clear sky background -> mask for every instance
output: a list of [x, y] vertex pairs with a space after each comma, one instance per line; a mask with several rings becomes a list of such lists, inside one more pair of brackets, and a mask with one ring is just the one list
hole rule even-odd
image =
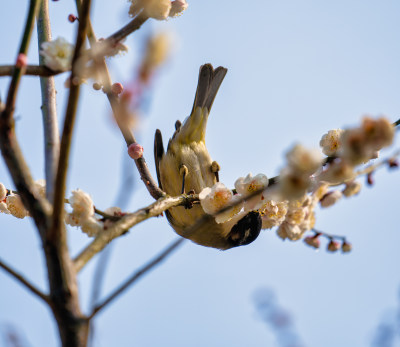
[[[176, 119], [183, 120], [191, 110], [200, 65], [208, 62], [227, 67], [229, 71], [216, 99], [208, 122], [207, 143], [211, 156], [221, 164], [221, 181], [231, 188], [238, 177], [261, 172], [270, 177], [277, 175], [284, 162], [284, 152], [296, 142], [318, 147], [320, 137], [330, 129], [358, 124], [364, 114], [385, 115], [394, 122], [400, 117], [400, 2], [393, 0], [341, 0], [331, 1], [299, 0], [273, 1], [191, 0], [187, 11], [179, 18], [164, 22], [148, 21], [138, 33], [128, 38], [129, 53], [110, 62], [114, 81], [127, 82], [140, 57], [144, 39], [152, 32], [166, 30], [174, 34], [174, 52], [159, 76], [138, 136], [145, 149], [145, 158], [155, 174], [152, 151], [155, 128], [161, 129], [165, 142], [172, 135]], [[204, 346], [280, 346], [275, 333], [260, 317], [254, 304], [254, 293], [261, 288], [270, 288], [275, 294], [277, 304], [291, 315], [295, 332], [303, 347], [372, 346], [379, 325], [399, 327], [396, 314], [399, 309], [399, 251], [400, 237], [398, 217], [399, 173], [383, 169], [376, 174], [373, 188], [363, 187], [360, 196], [342, 201], [330, 209], [318, 210], [316, 227], [329, 233], [347, 235], [355, 250], [347, 255], [327, 253], [323, 248], [316, 253], [302, 242], [281, 242], [274, 230], [264, 231], [252, 245], [223, 252], [186, 242], [175, 254], [123, 295], [96, 319], [95, 347]], [[126, 155], [124, 141], [111, 119], [109, 105], [104, 95], [89, 85], [83, 87], [68, 179], [68, 190], [79, 188], [89, 193], [98, 207], [104, 209], [113, 205], [121, 183], [122, 158]], [[0, 346], [6, 346], [1, 334], [11, 329], [17, 330], [27, 346], [55, 346], [58, 340], [57, 329], [48, 309], [5, 273], [0, 270]], [[143, 223], [115, 242], [102, 293], [106, 295], [131, 273], [177, 237], [163, 217]], [[29, 218], [21, 221], [7, 215], [0, 215], [0, 255], [42, 288], [46, 289], [46, 278], [39, 240]], [[24, 77], [17, 103], [17, 133], [35, 179], [43, 178], [43, 153], [39, 82], [35, 77]], [[27, 9], [26, 1], [9, 1], [0, 12], [0, 64], [11, 64], [15, 58]], [[128, 3], [122, 1], [95, 1], [92, 13], [94, 28], [99, 37], [106, 37], [128, 22]], [[64, 1], [50, 2], [54, 37], [63, 36], [72, 42], [76, 26], [67, 21], [67, 14], [76, 13], [73, 2]], [[83, 309], [87, 312], [94, 265], [93, 260], [79, 276]], [[127, 210], [132, 211], [153, 201], [138, 178], [136, 188]], [[71, 229], [68, 236], [73, 255], [78, 253], [90, 240], [77, 229]], [[66, 94], [63, 85], [67, 75], [57, 76], [59, 117], [63, 118]], [[0, 180], [8, 187], [13, 187], [5, 165], [0, 161]], [[32, 43], [29, 56], [32, 63], [38, 62], [36, 41]], [[1, 77], [0, 94], [4, 99], [9, 79]], [[400, 346], [398, 328], [396, 342], [388, 346]]]

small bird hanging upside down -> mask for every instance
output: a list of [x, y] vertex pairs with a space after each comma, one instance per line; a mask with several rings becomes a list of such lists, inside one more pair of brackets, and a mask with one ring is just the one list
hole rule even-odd
[[[227, 68], [219, 67], [214, 70], [211, 64], [204, 64], [200, 68], [198, 84], [193, 107], [190, 116], [181, 124], [178, 120], [175, 125], [176, 129], [168, 144], [167, 152], [165, 153], [160, 129], [156, 131], [155, 138], [154, 151], [157, 175], [160, 188], [170, 195], [175, 196], [188, 192], [200, 193], [205, 187], [211, 187], [219, 181], [219, 164], [212, 160], [205, 145], [205, 135], [208, 116], [219, 88], [227, 72]], [[239, 246], [250, 244], [258, 237], [261, 229], [261, 218], [259, 212], [251, 211], [239, 220], [235, 219], [224, 223], [218, 223], [212, 218], [188, 234], [188, 229], [206, 214], [200, 205], [195, 205], [189, 209], [182, 206], [175, 207], [166, 211], [167, 219], [175, 231], [181, 236], [187, 238], [200, 245], [224, 250]]]

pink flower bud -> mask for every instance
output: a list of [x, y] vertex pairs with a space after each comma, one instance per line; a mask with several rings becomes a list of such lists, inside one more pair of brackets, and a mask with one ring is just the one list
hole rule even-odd
[[392, 158], [393, 159], [390, 159], [388, 160], [389, 168], [398, 168], [399, 166], [399, 162], [396, 160]]
[[374, 184], [373, 173], [374, 172], [370, 172], [369, 174], [368, 172], [367, 179], [367, 185], [372, 186]]
[[341, 246], [339, 242], [333, 240], [332, 239], [328, 245], [327, 250], [330, 252], [335, 252], [339, 250]]
[[28, 60], [26, 54], [20, 53], [17, 58], [16, 62], [16, 66], [19, 68], [21, 68], [27, 66]]
[[305, 238], [304, 237], [304, 242], [308, 245], [314, 248], [318, 249], [320, 246], [320, 241], [318, 237], [318, 235], [314, 235], [316, 236], [309, 236]]
[[128, 148], [128, 153], [131, 158], [136, 160], [137, 159], [141, 158], [143, 155], [143, 147], [140, 145], [136, 143], [132, 143]]
[[120, 83], [114, 83], [111, 87], [112, 94], [113, 93], [117, 95], [121, 94], [123, 90], [123, 85]]
[[78, 19], [75, 15], [71, 14], [69, 14], [68, 17], [68, 21], [72, 23], [76, 21]]
[[342, 251], [343, 253], [347, 253], [351, 251], [352, 250], [352, 246], [351, 244], [347, 242], [343, 242], [342, 247]]

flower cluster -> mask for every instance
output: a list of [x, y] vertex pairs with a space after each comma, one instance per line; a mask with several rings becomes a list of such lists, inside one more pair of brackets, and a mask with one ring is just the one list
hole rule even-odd
[[[304, 238], [304, 242], [309, 246], [313, 248], [318, 249], [320, 248], [320, 240], [321, 236], [328, 238], [329, 242], [327, 246], [327, 251], [334, 253], [341, 249], [342, 253], [347, 253], [351, 252], [352, 248], [352, 246], [349, 242], [348, 243], [344, 237], [337, 237], [319, 232], [314, 232], [316, 233], [312, 236], [308, 236]], [[340, 242], [334, 239], [341, 239], [341, 242]]]
[[94, 213], [94, 205], [92, 200], [90, 196], [86, 193], [79, 189], [72, 191], [72, 195], [69, 199], [69, 202], [72, 208], [72, 212], [67, 214], [65, 219], [66, 223], [72, 226], [80, 226], [83, 232], [85, 232], [89, 236], [96, 236], [103, 228], [103, 223], [96, 219]]
[[[84, 233], [91, 237], [95, 236], [100, 232], [109, 226], [112, 222], [107, 219], [108, 218], [100, 220], [95, 217], [95, 210], [93, 202], [90, 196], [82, 190], [78, 189], [73, 191], [71, 196], [68, 201], [72, 208], [72, 212], [66, 214], [65, 220], [68, 225], [75, 226], [79, 226]], [[104, 214], [110, 216], [122, 216], [121, 209], [118, 207], [110, 207], [104, 211]]]
[[[15, 193], [10, 190], [7, 190], [4, 184], [0, 183], [0, 212], [2, 213], [9, 214], [17, 218], [22, 219], [30, 215], [28, 211], [23, 204], [22, 200], [19, 194]], [[45, 180], [39, 180], [34, 183], [34, 194], [39, 197], [44, 198], [46, 189]]]
[[[355, 180], [357, 177], [356, 166], [377, 157], [377, 152], [392, 143], [394, 135], [394, 127], [386, 118], [372, 119], [367, 117], [363, 119], [360, 127], [345, 130], [339, 129], [334, 129], [323, 135], [320, 142], [321, 150], [328, 158], [324, 160], [320, 151], [306, 148], [298, 143], [286, 153], [287, 164], [282, 170], [278, 179], [273, 180], [273, 185], [268, 186], [269, 181], [265, 175], [259, 174], [254, 177], [250, 174], [244, 178], [239, 178], [235, 183], [235, 194], [221, 183], [217, 183], [214, 187], [204, 189], [199, 196], [201, 205], [206, 213], [214, 214], [223, 208], [235, 204], [235, 206], [216, 216], [217, 223], [224, 223], [250, 211], [259, 211], [262, 221], [262, 229], [270, 229], [277, 226], [277, 235], [283, 240], [287, 239], [295, 241], [303, 238], [305, 233], [314, 229], [316, 220], [315, 215], [315, 210], [318, 205], [322, 208], [330, 207], [343, 198], [354, 196], [360, 192], [361, 184]], [[329, 238], [328, 251], [334, 252], [340, 249], [345, 253], [351, 251], [351, 246], [342, 236], [342, 244], [332, 236], [319, 232], [312, 236], [305, 237], [304, 241], [309, 245], [315, 248], [320, 248], [319, 236], [323, 235]], [[397, 162], [388, 160], [389, 167], [397, 167]]]
[[[201, 205], [204, 211], [209, 214], [214, 214], [225, 208], [228, 209], [222, 213], [217, 214], [216, 219], [216, 223], [224, 223], [239, 216], [244, 212], [248, 212], [259, 208], [264, 200], [263, 190], [267, 189], [268, 181], [266, 176], [262, 174], [259, 174], [254, 177], [249, 173], [245, 178], [241, 177], [235, 182], [236, 194], [235, 194], [222, 183], [218, 182], [212, 188], [206, 187], [200, 192], [199, 197]], [[229, 208], [230, 204], [234, 207]], [[244, 201], [246, 197], [250, 198]]]

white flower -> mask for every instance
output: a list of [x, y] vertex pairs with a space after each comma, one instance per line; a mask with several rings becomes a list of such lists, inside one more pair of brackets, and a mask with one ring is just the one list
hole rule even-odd
[[71, 66], [73, 51], [74, 53], [74, 48], [72, 44], [71, 44], [62, 37], [58, 37], [57, 39], [49, 42], [42, 42], [40, 54], [44, 57], [44, 64], [49, 68], [55, 71], [65, 71], [70, 70]]
[[7, 204], [4, 202], [0, 202], [0, 211], [1, 213], [10, 214], [10, 212], [7, 207]]
[[310, 175], [314, 173], [321, 166], [322, 162], [322, 157], [318, 149], [308, 149], [300, 144], [296, 144], [286, 155], [287, 160], [289, 168], [297, 172], [306, 174]]
[[286, 238], [287, 238], [293, 241], [299, 240], [302, 236], [303, 234], [299, 226], [298, 225], [294, 225], [286, 222], [283, 222], [279, 227], [277, 231], [277, 235], [284, 240]]
[[322, 146], [322, 151], [325, 155], [329, 156], [333, 156], [336, 155], [341, 146], [341, 136], [344, 130], [340, 129], [334, 129], [329, 131], [321, 137], [320, 143], [321, 148]]
[[279, 188], [280, 192], [285, 199], [296, 199], [302, 197], [307, 191], [310, 186], [311, 186], [312, 182], [309, 175], [299, 172], [288, 167], [285, 168], [280, 171], [279, 182]]
[[330, 184], [335, 185], [340, 184], [346, 181], [353, 180], [356, 175], [354, 171], [354, 167], [344, 160], [336, 161], [329, 164], [326, 170], [316, 177], [320, 182], [326, 182]]
[[67, 224], [74, 226], [79, 225], [85, 220], [94, 215], [94, 206], [91, 197], [86, 193], [79, 189], [72, 191], [72, 195], [69, 199], [69, 202], [73, 210], [72, 213], [66, 216], [66, 220]]
[[[234, 198], [232, 191], [227, 188], [223, 183], [218, 182], [212, 187], [205, 187], [199, 195], [200, 203], [204, 211], [208, 214], [214, 214], [226, 206], [230, 204], [235, 202], [235, 200], [240, 199], [239, 195]], [[239, 204], [232, 208], [222, 214], [218, 215], [216, 219], [217, 223], [222, 223], [229, 220], [241, 210], [243, 204]]]
[[7, 190], [5, 186], [3, 185], [5, 184], [0, 183], [0, 202], [2, 201], [6, 198], [7, 194]]
[[147, 16], [158, 20], [165, 20], [169, 15], [172, 7], [171, 2], [170, 0], [148, 0], [144, 2], [144, 11]]
[[321, 208], [322, 207], [329, 207], [333, 205], [342, 198], [342, 192], [337, 190], [333, 191], [332, 191], [326, 194], [325, 195], [320, 201]]
[[250, 172], [245, 178], [241, 177], [237, 179], [235, 183], [236, 192], [246, 197], [258, 191], [261, 191], [260, 193], [248, 200], [246, 200], [244, 206], [246, 210], [251, 210], [258, 209], [260, 204], [264, 202], [263, 192], [261, 190], [266, 189], [269, 182], [267, 177], [263, 174], [258, 174], [254, 178]]
[[103, 223], [99, 221], [95, 218], [91, 216], [91, 217], [88, 218], [83, 220], [81, 226], [82, 231], [91, 237], [97, 236], [98, 233], [102, 230], [103, 230]]
[[346, 183], [346, 187], [345, 188], [342, 192], [345, 197], [350, 197], [359, 193], [361, 189], [361, 185], [359, 182], [353, 181], [351, 181]]
[[7, 196], [6, 201], [8, 211], [15, 217], [18, 218], [22, 219], [27, 216], [29, 215], [29, 213], [25, 208], [19, 195], [11, 194]]
[[176, 0], [171, 2], [171, 9], [169, 13], [169, 17], [175, 17], [179, 16], [187, 9], [188, 5], [189, 4], [185, 1], [187, 0]]
[[42, 179], [35, 181], [34, 186], [35, 193], [38, 194], [39, 197], [44, 198], [46, 197], [46, 180]]
[[269, 200], [261, 207], [259, 211], [261, 215], [262, 221], [262, 229], [270, 229], [275, 226], [279, 226], [285, 219], [286, 214], [288, 205], [287, 201], [280, 202], [276, 202], [272, 200]]
[[365, 116], [360, 127], [346, 130], [342, 136], [343, 149], [341, 155], [341, 156], [351, 162], [352, 164], [357, 165], [370, 160], [376, 157], [378, 151], [384, 147], [388, 146], [392, 143], [394, 136], [395, 128], [386, 118], [380, 118], [375, 120]]

